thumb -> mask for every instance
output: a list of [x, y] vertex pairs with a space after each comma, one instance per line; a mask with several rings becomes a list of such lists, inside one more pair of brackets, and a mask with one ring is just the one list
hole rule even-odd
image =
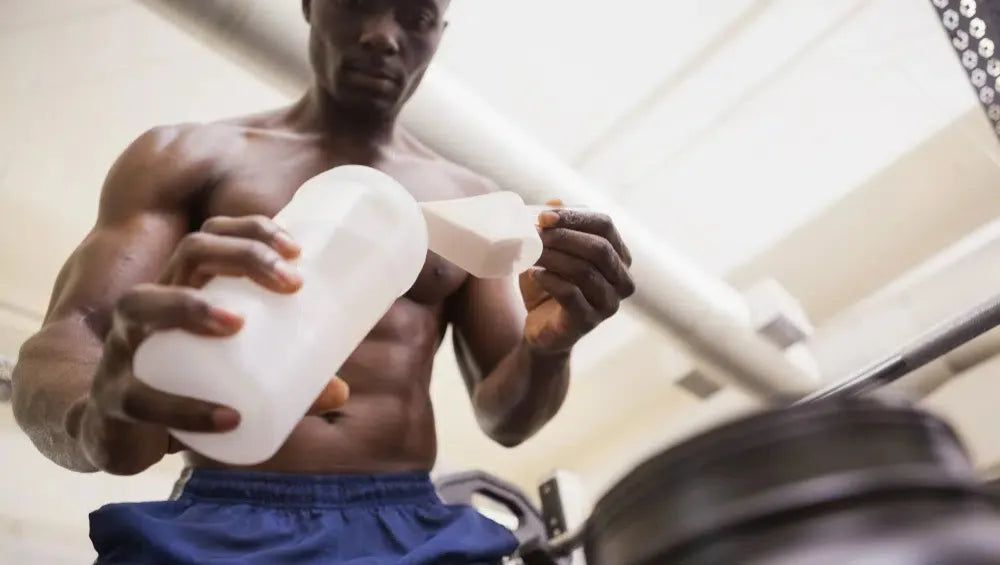
[[523, 301], [527, 310], [532, 310], [549, 298], [548, 294], [541, 286], [536, 279], [537, 272], [541, 270], [539, 267], [533, 267], [519, 275], [519, 285]]

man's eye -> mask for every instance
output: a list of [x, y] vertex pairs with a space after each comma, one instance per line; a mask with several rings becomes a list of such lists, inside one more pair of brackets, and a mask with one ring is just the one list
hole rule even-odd
[[436, 15], [432, 10], [424, 8], [410, 11], [402, 15], [401, 19], [403, 24], [408, 27], [415, 29], [425, 30], [435, 25], [437, 21]]
[[340, 0], [341, 5], [348, 9], [359, 11], [364, 11], [371, 8], [374, 3], [372, 0]]

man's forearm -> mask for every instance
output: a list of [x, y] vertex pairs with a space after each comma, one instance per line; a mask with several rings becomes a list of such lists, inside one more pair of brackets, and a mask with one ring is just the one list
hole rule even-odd
[[36, 336], [23, 347], [13, 374], [13, 411], [16, 420], [42, 454], [67, 469], [82, 472], [92, 472], [97, 470], [80, 448], [76, 440], [68, 433], [67, 424], [75, 403], [89, 393], [90, 383], [96, 364], [96, 360], [55, 356], [45, 338]]
[[522, 342], [515, 350], [508, 354], [494, 370], [476, 386], [473, 397], [473, 402], [480, 425], [492, 439], [505, 446], [512, 447], [521, 443], [538, 431], [555, 415], [561, 406], [568, 390], [569, 376], [569, 352], [554, 354], [539, 351]]

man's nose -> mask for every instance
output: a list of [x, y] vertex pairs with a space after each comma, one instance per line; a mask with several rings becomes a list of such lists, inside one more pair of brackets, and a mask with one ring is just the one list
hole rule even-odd
[[389, 12], [372, 16], [365, 21], [360, 39], [361, 46], [368, 52], [380, 56], [386, 57], [395, 55], [399, 53], [399, 37], [401, 30], [393, 14]]

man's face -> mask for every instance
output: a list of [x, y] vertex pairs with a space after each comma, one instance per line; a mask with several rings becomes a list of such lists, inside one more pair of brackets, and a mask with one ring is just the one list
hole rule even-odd
[[418, 85], [438, 46], [444, 27], [444, 13], [449, 0], [303, 0], [303, 9], [311, 27], [310, 56], [318, 85], [339, 103], [360, 111], [389, 115], [395, 112], [409, 97]]

